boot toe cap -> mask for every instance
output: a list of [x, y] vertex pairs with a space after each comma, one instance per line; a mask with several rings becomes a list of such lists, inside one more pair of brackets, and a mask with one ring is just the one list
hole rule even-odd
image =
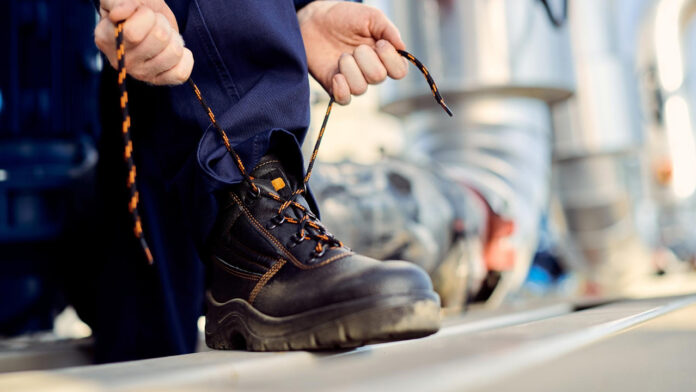
[[393, 296], [410, 296], [416, 298], [429, 298], [437, 301], [438, 297], [435, 293], [429, 276], [424, 270], [412, 263], [401, 261], [378, 261], [359, 255], [354, 255], [346, 259], [309, 271], [304, 271], [298, 274], [290, 269], [280, 272], [278, 277], [271, 282], [258, 297], [256, 305], [261, 310], [276, 316], [282, 316], [307, 311], [321, 307], [356, 301], [368, 301], [372, 298], [381, 298]]

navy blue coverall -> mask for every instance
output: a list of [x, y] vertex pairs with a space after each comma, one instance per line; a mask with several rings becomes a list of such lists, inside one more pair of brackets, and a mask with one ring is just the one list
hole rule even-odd
[[[94, 301], [95, 313], [91, 322], [96, 340], [97, 361], [104, 362], [186, 353], [194, 350], [197, 336], [196, 320], [203, 311], [204, 271], [196, 250], [202, 246], [216, 216], [215, 192], [241, 180], [240, 174], [188, 85], [173, 87], [149, 86], [129, 78], [127, 82], [144, 230], [156, 260], [153, 267], [148, 266], [134, 238], [127, 210], [126, 175], [123, 160], [116, 72], [105, 65], [100, 93], [103, 125], [98, 181], [100, 229], [93, 233], [98, 268]], [[309, 92], [307, 62], [295, 10], [308, 1], [276, 0], [167, 0], [176, 16], [180, 31], [195, 60], [192, 76], [247, 167], [252, 167], [271, 148], [281, 148], [290, 155], [288, 165], [302, 165], [300, 150], [309, 122]]]

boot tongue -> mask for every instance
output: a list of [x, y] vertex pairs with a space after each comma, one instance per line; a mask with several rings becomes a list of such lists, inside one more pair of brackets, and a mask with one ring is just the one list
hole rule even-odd
[[292, 196], [293, 192], [301, 185], [299, 180], [300, 176], [293, 175], [286, 170], [278, 158], [272, 154], [268, 154], [262, 158], [251, 174], [257, 180], [257, 184], [269, 191], [277, 193], [281, 198], [286, 199]]

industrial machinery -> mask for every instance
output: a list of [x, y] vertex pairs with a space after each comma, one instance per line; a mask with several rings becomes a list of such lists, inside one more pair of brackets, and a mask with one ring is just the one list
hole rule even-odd
[[481, 195], [491, 210], [486, 226], [495, 218], [512, 227], [512, 233], [503, 240], [514, 252], [514, 268], [504, 271], [490, 298], [490, 303], [500, 303], [508, 293], [518, 288], [524, 280], [537, 245], [539, 223], [548, 203], [551, 167], [552, 128], [549, 104], [567, 99], [573, 91], [573, 79], [567, 71], [571, 67], [567, 32], [556, 19], [549, 20], [550, 12], [535, 1], [502, 0], [444, 1], [412, 1], [389, 1], [380, 3], [397, 26], [413, 51], [430, 65], [433, 74], [438, 75], [443, 93], [455, 112], [453, 122], [440, 118], [427, 104], [428, 97], [421, 93], [422, 82], [412, 75], [401, 81], [384, 85], [381, 103], [384, 111], [403, 117], [408, 146], [401, 156], [419, 163], [438, 167], [454, 182]]

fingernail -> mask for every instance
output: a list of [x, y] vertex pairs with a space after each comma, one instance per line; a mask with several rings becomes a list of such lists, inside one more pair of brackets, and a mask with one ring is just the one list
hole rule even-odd
[[383, 49], [386, 45], [386, 41], [384, 40], [378, 40], [376, 44], [377, 48]]

